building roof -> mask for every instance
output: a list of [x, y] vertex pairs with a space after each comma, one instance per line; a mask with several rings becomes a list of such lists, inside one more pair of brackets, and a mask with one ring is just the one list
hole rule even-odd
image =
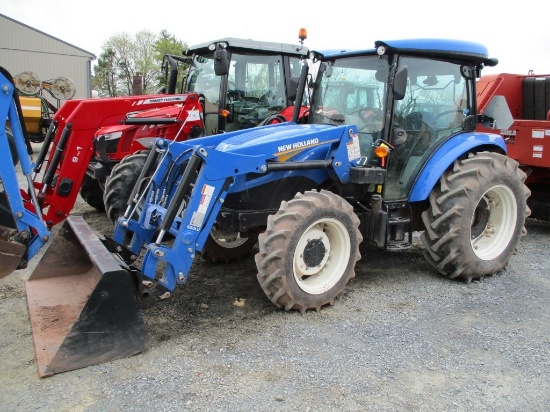
[[91, 59], [96, 59], [96, 55], [90, 52], [76, 46], [65, 41], [48, 34], [25, 24], [0, 13], [0, 17], [2, 17], [11, 21], [27, 28], [33, 31], [65, 44], [89, 55]]

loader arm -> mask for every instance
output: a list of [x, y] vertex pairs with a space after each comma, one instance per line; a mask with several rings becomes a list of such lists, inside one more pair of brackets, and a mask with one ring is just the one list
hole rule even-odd
[[[178, 105], [196, 106], [198, 97], [192, 94], [167, 96], [163, 95], [133, 96], [105, 99], [87, 99], [67, 101], [54, 116], [37, 160], [34, 177], [34, 186], [39, 192], [38, 198], [46, 223], [50, 228], [63, 221], [70, 213], [76, 201], [81, 186], [95, 152], [97, 139], [107, 134], [114, 134], [117, 127], [122, 130], [121, 134], [128, 134], [129, 138], [119, 143], [123, 150], [116, 153], [120, 156], [132, 153], [131, 145], [134, 135], [126, 130], [128, 126], [122, 125], [128, 120], [128, 115], [140, 111], [155, 113], [164, 108], [178, 112], [182, 112]], [[143, 126], [136, 125], [135, 129], [148, 129], [145, 125], [159, 122], [158, 118], [142, 119]], [[170, 124], [175, 124], [173, 135], [182, 127], [172, 119]]]
[[[130, 248], [135, 254], [139, 253], [140, 245], [150, 242], [145, 253], [142, 268], [143, 276], [154, 282], [161, 261], [167, 264], [158, 283], [172, 292], [178, 284], [185, 283], [197, 251], [201, 250], [209, 235], [229, 188], [233, 183], [235, 174], [259, 173], [267, 169], [265, 157], [261, 156], [245, 156], [220, 152], [210, 147], [197, 146], [191, 150], [183, 145], [179, 146], [174, 145], [170, 148], [183, 150], [172, 150], [163, 156], [165, 160], [155, 172], [157, 176], [166, 176], [174, 166], [170, 159], [174, 159], [181, 165], [185, 165], [183, 174], [177, 182], [165, 180], [163, 186], [158, 188], [157, 192], [171, 193], [169, 203], [164, 203], [156, 196], [150, 197], [144, 205], [139, 221], [122, 218], [116, 223], [114, 240], [122, 244], [129, 231], [134, 235]], [[175, 234], [176, 238], [173, 247], [163, 245], [162, 241], [167, 233]], [[210, 167], [215, 167], [215, 173], [209, 174]], [[155, 234], [157, 239], [150, 243]]]
[[[9, 122], [13, 136], [20, 167], [27, 186], [32, 187], [32, 165], [27, 150], [26, 139], [23, 133], [21, 118], [17, 108], [17, 97], [12, 79], [5, 69], [0, 68], [0, 82], [3, 92], [0, 96], [0, 116], [4, 124], [0, 131], [0, 183], [1, 193], [0, 204], [1, 208], [0, 213], [0, 277], [5, 277], [18, 268], [24, 268], [28, 262], [50, 238], [50, 234], [38, 209], [32, 208], [28, 210], [21, 194], [16, 169], [11, 153], [6, 132], [6, 121]], [[28, 199], [36, 204], [36, 194], [32, 190]]]

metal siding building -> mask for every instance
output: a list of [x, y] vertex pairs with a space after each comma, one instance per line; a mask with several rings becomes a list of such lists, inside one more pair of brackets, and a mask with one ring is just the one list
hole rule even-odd
[[1, 14], [0, 15], [0, 65], [8, 70], [13, 77], [23, 72], [33, 72], [42, 82], [49, 81], [64, 77], [69, 79], [73, 82], [76, 93], [73, 98], [91, 98], [91, 62], [97, 57], [93, 54]]

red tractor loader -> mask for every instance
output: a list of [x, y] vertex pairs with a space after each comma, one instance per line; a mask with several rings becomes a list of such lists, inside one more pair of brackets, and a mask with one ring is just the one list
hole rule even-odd
[[[259, 122], [293, 104], [299, 71], [308, 49], [294, 45], [228, 38], [193, 47], [186, 52], [187, 56], [166, 56], [166, 71], [168, 82], [167, 93], [102, 99], [69, 100], [54, 115], [36, 162], [34, 184], [39, 191], [38, 198], [49, 228], [65, 219], [71, 211], [79, 193], [88, 204], [100, 211], [106, 211], [112, 221], [124, 212], [131, 190], [143, 165], [148, 149], [157, 137], [178, 141], [256, 126]], [[176, 93], [178, 66], [181, 62], [190, 64], [183, 91]]]

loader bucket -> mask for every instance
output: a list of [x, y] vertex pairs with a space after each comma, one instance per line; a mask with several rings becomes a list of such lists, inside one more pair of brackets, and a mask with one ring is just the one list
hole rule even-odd
[[19, 243], [11, 242], [8, 237], [9, 230], [0, 225], [0, 279], [4, 278], [18, 268], [23, 256], [27, 250], [26, 246]]
[[70, 215], [64, 223], [25, 284], [39, 375], [43, 377], [135, 355], [148, 347], [148, 336], [141, 314], [136, 292], [137, 286], [132, 276], [107, 249], [81, 216]]
[[7, 240], [0, 238], [0, 279], [4, 278], [13, 272], [19, 265], [23, 256], [26, 252], [26, 247], [22, 244], [11, 242]]

